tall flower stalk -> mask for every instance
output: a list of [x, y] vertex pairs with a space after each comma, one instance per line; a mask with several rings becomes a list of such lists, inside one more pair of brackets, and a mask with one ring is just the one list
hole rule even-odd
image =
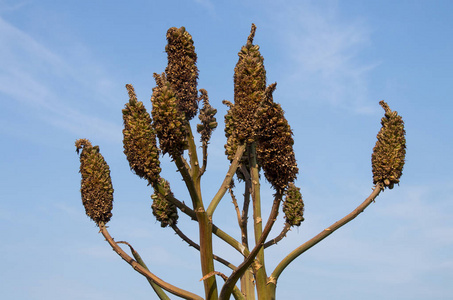
[[[86, 139], [77, 140], [75, 146], [80, 159], [81, 197], [87, 216], [93, 220], [112, 249], [136, 271], [147, 279], [157, 297], [162, 300], [170, 299], [169, 294], [185, 299], [227, 300], [233, 298], [237, 300], [275, 300], [277, 293], [277, 284], [283, 271], [297, 258], [356, 217], [373, 202], [385, 188], [391, 189], [399, 184], [405, 160], [406, 146], [404, 123], [402, 117], [385, 102], [381, 101], [384, 113], [371, 159], [374, 189], [367, 198], [348, 214], [290, 252], [271, 270], [266, 263], [266, 250], [286, 238], [291, 227], [301, 226], [304, 219], [305, 205], [300, 187], [296, 185], [299, 169], [293, 147], [294, 143], [293, 133], [281, 105], [273, 100], [277, 84], [266, 85], [266, 72], [259, 46], [254, 43], [257, 27], [252, 23], [250, 34], [238, 54], [238, 61], [234, 69], [234, 101], [223, 100], [228, 109], [225, 117], [225, 154], [231, 165], [218, 183], [217, 191], [211, 199], [202, 193], [202, 179], [208, 172], [208, 146], [218, 123], [216, 118], [217, 110], [211, 103], [206, 90], [198, 88], [197, 56], [193, 39], [184, 27], [178, 28], [173, 27], [168, 30], [166, 51], [168, 62], [164, 72], [154, 74], [155, 85], [152, 91], [150, 111], [138, 100], [132, 85], [127, 84], [128, 99], [123, 110], [123, 148], [131, 170], [139, 177], [145, 179], [150, 187], [151, 211], [162, 228], [173, 231], [188, 245], [199, 252], [201, 271], [196, 276], [203, 282], [204, 297], [167, 282], [150, 270], [136, 249], [128, 241], [117, 241], [111, 237], [106, 225], [112, 219], [113, 199], [113, 188], [110, 169], [99, 148]], [[161, 161], [166, 155], [174, 163], [188, 192], [187, 196], [172, 192], [169, 180], [161, 177]], [[232, 203], [231, 220], [238, 225], [238, 238], [216, 226], [219, 203], [229, 197]], [[177, 223], [181, 218], [187, 218], [198, 223], [198, 236], [192, 237]], [[214, 254], [213, 239], [215, 235], [224, 244], [219, 250], [229, 247], [239, 254], [240, 259], [227, 257], [229, 250]], [[272, 236], [271, 232], [280, 212], [285, 223], [279, 234]], [[263, 215], [264, 195], [271, 193], [273, 200], [269, 215]], [[263, 189], [263, 179], [271, 185], [271, 192]], [[220, 272], [219, 265], [228, 268], [228, 272]], [[193, 124], [193, 118], [198, 114], [199, 124]], [[179, 181], [172, 179], [172, 187]], [[161, 245], [165, 241], [153, 241]]]

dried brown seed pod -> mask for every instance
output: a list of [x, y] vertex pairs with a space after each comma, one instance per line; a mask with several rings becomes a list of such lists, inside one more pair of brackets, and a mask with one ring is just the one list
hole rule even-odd
[[283, 204], [283, 211], [285, 215], [285, 219], [288, 224], [292, 226], [300, 226], [304, 219], [303, 215], [304, 211], [304, 205], [301, 193], [300, 192], [300, 188], [297, 188], [293, 182], [289, 183], [286, 191], [286, 195], [285, 200]]
[[122, 110], [124, 127], [123, 132], [123, 142], [124, 152], [129, 162], [130, 167], [139, 177], [144, 178], [151, 184], [157, 181], [161, 170], [160, 165], [159, 156], [160, 152], [156, 144], [156, 135], [152, 126], [152, 121], [150, 116], [142, 102], [137, 100], [133, 86], [129, 84], [126, 85], [129, 95], [129, 101]]
[[183, 112], [180, 111], [177, 107], [177, 97], [166, 78], [165, 74], [154, 74], [157, 86], [154, 88], [151, 100], [153, 105], [152, 109], [153, 127], [159, 140], [160, 148], [163, 154], [169, 153], [171, 156], [180, 155], [188, 147], [187, 138], [187, 121]]
[[377, 135], [377, 141], [372, 153], [372, 161], [373, 183], [375, 184], [379, 183], [384, 187], [393, 188], [394, 184], [398, 184], [401, 176], [405, 161], [406, 148], [406, 144], [404, 124], [402, 117], [398, 115], [396, 111], [392, 111], [385, 101], [381, 101], [379, 102], [385, 111], [385, 115], [381, 120], [382, 127]]
[[164, 195], [160, 193], [156, 190], [154, 194], [151, 197], [153, 201], [152, 206], [153, 215], [155, 216], [157, 220], [161, 223], [161, 227], [166, 227], [173, 224], [177, 225], [178, 215], [176, 206], [168, 200], [168, 197], [173, 195], [171, 191], [169, 183], [164, 179], [160, 177], [159, 184], [163, 186], [165, 193]]
[[80, 156], [80, 172], [82, 177], [81, 184], [81, 192], [82, 202], [85, 208], [86, 213], [99, 227], [99, 223], [107, 224], [112, 216], [113, 200], [113, 189], [110, 174], [110, 169], [100, 152], [98, 146], [93, 147], [89, 140], [85, 139], [78, 139], [75, 143], [77, 153], [82, 149]]
[[168, 65], [165, 71], [167, 76], [167, 79], [177, 96], [178, 102], [178, 108], [184, 113], [187, 120], [191, 120], [196, 114], [198, 109], [197, 92], [198, 94], [197, 88], [198, 70], [196, 65], [197, 57], [192, 36], [186, 31], [184, 27], [178, 28], [172, 27], [167, 32], [167, 39], [168, 43], [165, 48], [168, 59]]
[[267, 88], [264, 95], [263, 101], [257, 111], [258, 120], [256, 124], [257, 140], [257, 154], [258, 160], [264, 171], [266, 179], [271, 183], [275, 190], [282, 191], [286, 189], [287, 185], [295, 180], [298, 173], [298, 169], [293, 148], [294, 141], [292, 137], [292, 131], [284, 115], [284, 111], [279, 104], [274, 103], [272, 94], [276, 87], [275, 82]]

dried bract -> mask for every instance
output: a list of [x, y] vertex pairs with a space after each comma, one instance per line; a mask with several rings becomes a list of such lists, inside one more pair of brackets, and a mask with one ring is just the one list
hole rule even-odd
[[300, 191], [300, 188], [297, 188], [293, 182], [289, 183], [286, 191], [286, 195], [285, 200], [283, 204], [283, 211], [285, 215], [285, 219], [288, 224], [292, 226], [300, 226], [302, 221], [304, 221], [303, 212], [304, 214], [304, 205]]
[[165, 194], [161, 194], [156, 190], [154, 194], [151, 197], [153, 201], [152, 206], [152, 211], [157, 220], [161, 223], [161, 227], [166, 227], [173, 224], [177, 225], [178, 215], [176, 206], [167, 199], [168, 197], [173, 195], [170, 189], [170, 186], [168, 182], [161, 177], [158, 184], [162, 185], [165, 191]]
[[196, 65], [197, 57], [195, 50], [194, 43], [190, 34], [186, 31], [184, 27], [178, 28], [172, 27], [167, 32], [167, 39], [168, 43], [165, 48], [168, 59], [168, 65], [165, 71], [167, 76], [168, 81], [178, 97], [178, 109], [184, 112], [186, 119], [191, 120], [196, 114], [198, 109], [197, 92], [198, 94], [197, 88], [198, 70]]
[[152, 101], [152, 110], [153, 126], [159, 140], [160, 148], [163, 154], [169, 153], [171, 156], [180, 155], [187, 147], [187, 130], [186, 126], [187, 122], [184, 115], [177, 107], [177, 97], [166, 78], [165, 74], [153, 74], [157, 85], [153, 90], [151, 101]]
[[405, 161], [406, 148], [406, 144], [404, 124], [402, 117], [398, 115], [396, 111], [392, 111], [384, 101], [380, 101], [380, 105], [385, 109], [385, 115], [381, 120], [381, 124], [382, 126], [377, 136], [377, 141], [372, 153], [372, 161], [373, 183], [375, 184], [379, 183], [384, 187], [393, 188], [394, 184], [398, 184], [400, 179]]
[[273, 102], [272, 94], [276, 87], [275, 83], [267, 87], [262, 103], [257, 111], [258, 120], [256, 125], [257, 137], [257, 152], [258, 160], [264, 171], [266, 179], [271, 183], [275, 190], [282, 191], [287, 187], [288, 183], [293, 182], [298, 174], [298, 169], [293, 148], [294, 141], [292, 135], [292, 131], [284, 115], [284, 111], [279, 104]]
[[89, 140], [85, 139], [78, 139], [75, 143], [77, 153], [82, 149], [80, 156], [80, 172], [82, 177], [81, 184], [81, 190], [82, 202], [85, 208], [86, 213], [98, 226], [101, 222], [105, 224], [109, 221], [112, 216], [113, 200], [113, 189], [110, 174], [110, 169], [100, 152], [98, 146], [93, 147]]
[[151, 184], [158, 180], [161, 169], [159, 159], [159, 150], [156, 144], [156, 135], [151, 125], [152, 121], [150, 116], [142, 102], [137, 100], [133, 86], [129, 84], [126, 85], [129, 95], [129, 101], [122, 110], [124, 126], [123, 133], [123, 142], [124, 152], [129, 162], [130, 167], [139, 177], [144, 178]]

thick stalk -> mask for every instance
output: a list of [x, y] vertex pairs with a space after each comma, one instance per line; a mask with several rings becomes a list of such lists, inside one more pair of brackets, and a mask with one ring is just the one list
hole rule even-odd
[[269, 234], [273, 226], [278, 215], [278, 211], [281, 201], [282, 197], [282, 193], [278, 192], [274, 195], [274, 200], [269, 217], [260, 239], [257, 244], [250, 253], [247, 257], [238, 267], [228, 278], [225, 283], [220, 293], [219, 300], [226, 300], [230, 299], [231, 294], [234, 288], [236, 283], [243, 275], [251, 265], [259, 251], [263, 246], [265, 241]]
[[335, 231], [343, 226], [352, 220], [365, 210], [375, 199], [380, 193], [383, 188], [380, 184], [377, 184], [368, 198], [350, 213], [341, 219], [325, 229], [317, 235], [297, 248], [284, 258], [278, 265], [273, 272], [269, 278], [269, 287], [268, 291], [271, 296], [270, 300], [275, 300], [276, 287], [277, 281], [279, 277], [285, 268], [295, 259], [300, 255], [320, 242], [331, 234]]
[[[191, 165], [190, 174], [182, 174], [187, 186], [194, 189], [191, 192], [191, 196], [198, 222], [199, 228], [199, 232], [200, 258], [203, 278], [208, 274], [214, 272], [214, 257], [212, 243], [212, 223], [206, 214], [202, 200], [201, 189], [201, 183], [200, 168], [195, 143], [190, 124], [187, 124], [189, 134], [188, 137], [190, 165]], [[211, 276], [203, 280], [205, 292], [206, 300], [217, 300], [218, 296], [217, 285], [215, 276]], [[181, 162], [175, 159], [179, 169]], [[182, 172], [187, 171], [185, 168], [181, 170]], [[195, 195], [192, 195], [193, 191]]]
[[164, 281], [146, 269], [142, 266], [125, 252], [113, 239], [108, 232], [105, 225], [102, 222], [98, 224], [101, 232], [114, 251], [124, 260], [135, 270], [147, 278], [151, 280], [163, 289], [175, 295], [184, 299], [197, 300], [204, 300], [199, 296], [174, 286]]
[[[254, 230], [255, 242], [256, 246], [259, 242], [262, 234], [262, 222], [261, 207], [260, 192], [259, 173], [257, 161], [256, 156], [256, 143], [254, 142], [248, 147], [251, 183], [251, 191], [253, 210]], [[267, 278], [265, 266], [264, 253], [264, 246], [259, 251], [254, 262], [253, 267], [254, 272], [255, 276], [258, 299], [263, 300], [267, 300], [267, 294], [266, 290]]]

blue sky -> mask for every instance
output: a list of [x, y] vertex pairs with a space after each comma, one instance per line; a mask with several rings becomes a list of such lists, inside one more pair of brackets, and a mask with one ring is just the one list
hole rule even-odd
[[[286, 239], [269, 250], [267, 266], [270, 270], [291, 250], [348, 213], [367, 197], [372, 188], [371, 155], [383, 112], [378, 103], [382, 98], [405, 119], [407, 135], [407, 157], [400, 186], [386, 191], [358, 218], [300, 257], [281, 276], [277, 289], [278, 299], [453, 299], [453, 159], [452, 121], [453, 73], [453, 1], [216, 1], [212, 0], [160, 1], [90, 1], [0, 0], [0, 190], [0, 298], [5, 299], [156, 299], [147, 282], [111, 251], [81, 205], [79, 164], [74, 145], [76, 138], [87, 138], [99, 146], [111, 169], [116, 198], [109, 231], [116, 240], [126, 240], [138, 250], [152, 271], [164, 279], [198, 294], [203, 294], [197, 252], [187, 246], [169, 229], [161, 229], [151, 213], [150, 188], [131, 172], [122, 151], [122, 125], [121, 110], [128, 99], [124, 84], [132, 82], [140, 99], [150, 109], [150, 96], [154, 85], [152, 75], [163, 71], [166, 65], [165, 34], [169, 27], [185, 26], [193, 37], [198, 55], [199, 87], [208, 90], [212, 105], [218, 109], [219, 128], [215, 132], [210, 146], [209, 165], [203, 184], [206, 200], [213, 196], [228, 167], [224, 152], [223, 116], [226, 111], [220, 100], [233, 100], [233, 71], [240, 47], [245, 43], [252, 21], [258, 27], [255, 39], [264, 57], [268, 83], [278, 82], [274, 98], [283, 108], [295, 134], [295, 150], [300, 172], [297, 183], [301, 188], [305, 204], [305, 221], [300, 228], [292, 230]], [[235, 236], [239, 236], [232, 202], [226, 197], [214, 217], [214, 222]], [[164, 177], [170, 180], [174, 193], [183, 200], [187, 195], [173, 166], [165, 156], [162, 160]], [[214, 251], [237, 263], [239, 256], [216, 239]], [[196, 225], [181, 215], [180, 224], [196, 240]], [[262, 191], [267, 215], [272, 192], [265, 184]], [[279, 234], [281, 221], [271, 235]]]

